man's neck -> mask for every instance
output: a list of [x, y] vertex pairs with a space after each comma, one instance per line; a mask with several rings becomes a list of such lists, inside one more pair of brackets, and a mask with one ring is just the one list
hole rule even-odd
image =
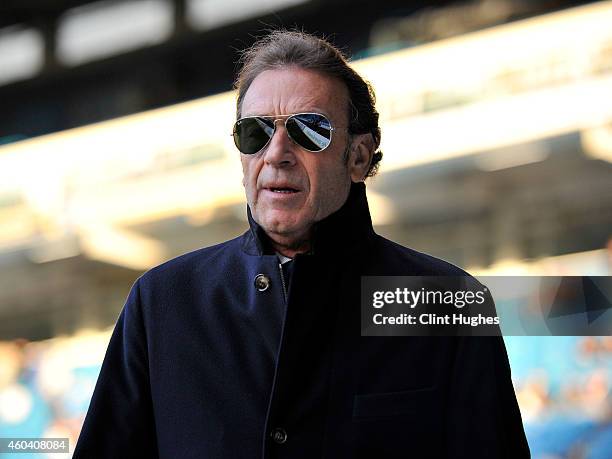
[[296, 237], [287, 236], [283, 235], [266, 233], [274, 251], [290, 258], [294, 258], [297, 254], [309, 252], [311, 248], [311, 237], [312, 231], [309, 230], [307, 233]]

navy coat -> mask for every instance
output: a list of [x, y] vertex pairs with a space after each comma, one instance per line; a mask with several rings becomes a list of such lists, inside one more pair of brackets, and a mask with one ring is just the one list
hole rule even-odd
[[146, 457], [172, 459], [341, 458], [413, 458], [520, 459], [530, 457], [511, 380], [507, 354], [501, 337], [360, 337], [360, 275], [467, 275], [464, 271], [446, 262], [393, 243], [373, 232], [363, 184], [353, 184], [348, 200], [341, 209], [315, 225], [313, 250], [295, 258], [290, 290], [286, 293], [277, 257], [266, 248], [266, 236], [249, 214], [250, 230], [236, 239], [180, 256], [148, 271], [135, 282], [114, 330], [75, 452], [75, 459]]

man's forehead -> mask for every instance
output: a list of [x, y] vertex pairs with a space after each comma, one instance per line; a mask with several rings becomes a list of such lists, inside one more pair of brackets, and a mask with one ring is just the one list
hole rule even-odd
[[264, 115], [282, 115], [303, 112], [315, 112], [330, 116], [345, 110], [347, 92], [342, 82], [318, 72], [296, 68], [282, 68], [262, 72], [254, 79], [246, 93], [242, 103], [241, 116]]

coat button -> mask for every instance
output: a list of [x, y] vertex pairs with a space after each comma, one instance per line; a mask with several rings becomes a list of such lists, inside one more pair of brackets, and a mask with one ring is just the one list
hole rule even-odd
[[262, 274], [258, 274], [255, 278], [254, 280], [254, 284], [257, 289], [262, 292], [268, 289], [270, 285], [270, 280], [266, 275]]
[[271, 434], [270, 434], [272, 438], [277, 444], [281, 444], [285, 443], [287, 439], [287, 435], [286, 431], [282, 428], [276, 428], [272, 430]]

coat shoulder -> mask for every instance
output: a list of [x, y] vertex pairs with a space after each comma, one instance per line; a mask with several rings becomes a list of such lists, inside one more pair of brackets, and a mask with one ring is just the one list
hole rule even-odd
[[397, 275], [445, 276], [470, 276], [467, 272], [449, 262], [404, 246], [376, 234], [373, 244], [374, 258], [386, 266], [385, 270]]
[[224, 265], [231, 262], [232, 258], [240, 252], [241, 242], [244, 234], [233, 239], [211, 246], [198, 249], [185, 253], [160, 264], [148, 270], [140, 277], [141, 281], [146, 283], [155, 282], [166, 282], [170, 279], [175, 278], [179, 278], [190, 277], [196, 273], [211, 272], [211, 270], [222, 269], [222, 265]]

